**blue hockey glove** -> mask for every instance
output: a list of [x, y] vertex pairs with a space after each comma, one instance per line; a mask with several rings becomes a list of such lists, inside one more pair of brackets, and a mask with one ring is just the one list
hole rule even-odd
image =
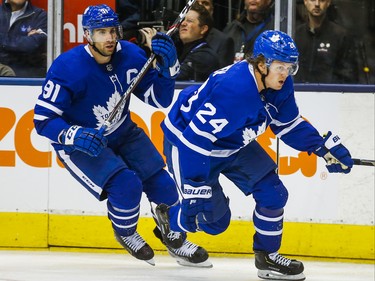
[[68, 146], [72, 146], [76, 149], [81, 151], [91, 156], [95, 157], [99, 155], [103, 148], [107, 147], [107, 138], [101, 133], [98, 130], [90, 128], [85, 128], [75, 125], [67, 129], [62, 132], [60, 136], [60, 143]]
[[211, 199], [195, 198], [197, 199], [183, 199], [181, 205], [181, 216], [180, 218], [183, 223], [184, 228], [190, 232], [200, 231], [199, 224], [205, 224], [213, 222], [213, 217], [212, 210], [213, 212], [213, 207]]
[[330, 173], [344, 173], [346, 174], [350, 172], [354, 162], [353, 161], [349, 152], [347, 148], [341, 143], [341, 139], [336, 135], [334, 135], [329, 131], [325, 136], [323, 140], [323, 144], [317, 148], [314, 152], [317, 155], [324, 158], [327, 163], [326, 166]]
[[153, 37], [151, 42], [152, 52], [156, 55], [157, 61], [156, 67], [161, 75], [167, 78], [175, 78], [178, 74], [180, 69], [180, 65], [177, 57], [177, 53], [172, 39], [167, 35], [158, 31], [157, 34]]
[[181, 205], [181, 219], [185, 228], [191, 232], [199, 231], [198, 223], [207, 223], [213, 221], [213, 207], [211, 198], [212, 194], [211, 186], [197, 186], [197, 183], [190, 182], [189, 180], [189, 184], [184, 184], [184, 190], [183, 199]]

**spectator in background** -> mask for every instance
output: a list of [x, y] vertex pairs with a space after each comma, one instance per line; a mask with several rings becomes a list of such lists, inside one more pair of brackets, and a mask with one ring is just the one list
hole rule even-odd
[[160, 15], [155, 11], [160, 10], [160, 0], [141, 0], [143, 1], [135, 0], [116, 0], [116, 12], [118, 16], [123, 29], [123, 39], [137, 44], [141, 43], [143, 42], [139, 42], [140, 38], [139, 37], [140, 35], [138, 31], [141, 28], [146, 26], [140, 26], [138, 22], [149, 22], [151, 23], [157, 21], [156, 13], [158, 17]]
[[356, 60], [355, 52], [351, 48], [353, 44], [345, 28], [330, 20], [327, 15], [327, 9], [331, 4], [331, 0], [304, 0], [308, 18], [306, 23], [297, 26], [295, 35], [297, 47], [300, 51], [299, 71], [295, 77], [295, 82], [326, 83], [358, 83], [358, 67]]
[[13, 69], [6, 65], [0, 63], [0, 77], [6, 77], [15, 76], [15, 73], [14, 73]]
[[[212, 49], [217, 53], [219, 58], [220, 68], [232, 64], [235, 52], [234, 51], [234, 42], [232, 38], [227, 35], [223, 32], [214, 27], [208, 32], [206, 40]], [[203, 5], [210, 13], [211, 17], [213, 17], [214, 6], [213, 5], [213, 0], [197, 0], [197, 3]]]
[[234, 62], [245, 59], [245, 53], [251, 52], [253, 47], [254, 42], [258, 35], [265, 30], [273, 29], [274, 25], [273, 12], [274, 0], [244, 0], [244, 9], [239, 18], [233, 21], [226, 26], [223, 32], [233, 38], [235, 46], [235, 53]]
[[140, 14], [140, 5], [139, 1], [135, 0], [117, 0], [116, 3], [116, 13], [118, 14], [120, 22], [124, 31], [129, 30], [135, 29], [137, 28], [137, 24], [140, 20], [141, 15]]
[[0, 63], [6, 64], [13, 69], [17, 77], [44, 77], [46, 73], [46, 58], [47, 28], [47, 13], [42, 9], [31, 5], [31, 1], [21, 0], [3, 0], [3, 4], [0, 8]]
[[219, 68], [219, 59], [217, 54], [209, 45], [206, 40], [208, 34], [213, 25], [213, 20], [209, 12], [201, 5], [195, 2], [189, 11], [180, 26], [178, 36], [175, 40], [178, 54], [178, 58], [181, 64], [180, 74], [177, 76], [177, 80], [182, 81], [205, 81], [211, 73]]
[[[296, 26], [298, 26], [308, 21], [308, 12], [305, 7], [304, 0], [296, 0], [296, 23], [295, 21]], [[336, 23], [341, 25], [343, 22], [343, 15], [339, 13], [339, 9], [335, 3], [331, 2], [331, 3], [327, 9], [326, 12], [327, 17], [332, 21], [336, 22]]]

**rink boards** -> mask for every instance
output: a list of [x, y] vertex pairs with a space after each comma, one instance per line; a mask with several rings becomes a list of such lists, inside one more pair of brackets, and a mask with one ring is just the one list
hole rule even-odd
[[[61, 247], [120, 248], [113, 238], [111, 227], [106, 215], [106, 202], [99, 203], [68, 175], [67, 171], [59, 165], [48, 141], [36, 134], [32, 124], [33, 108], [41, 86], [0, 86], [0, 247], [25, 247], [30, 248]], [[349, 175], [333, 175], [327, 173], [322, 159], [293, 150], [280, 143], [280, 175], [290, 194], [288, 204], [285, 210], [285, 223], [282, 252], [297, 255], [324, 257], [335, 257], [374, 260], [374, 168], [368, 167], [356, 166]], [[374, 93], [310, 92], [297, 92], [296, 97], [301, 112], [321, 133], [331, 130], [338, 133], [355, 158], [374, 158]], [[254, 231], [251, 221], [254, 204], [252, 198], [245, 198], [227, 179], [221, 178], [226, 194], [231, 198], [232, 224], [225, 233], [214, 237], [202, 234], [190, 235], [190, 239], [204, 245], [211, 253], [245, 254], [252, 252], [251, 242]], [[148, 134], [156, 146], [161, 151], [162, 133], [159, 125], [168, 109], [160, 111], [143, 104], [137, 98], [132, 98], [131, 107], [133, 118]], [[163, 249], [162, 245], [153, 236], [152, 231], [154, 223], [151, 217], [147, 200], [143, 200], [139, 231], [155, 249]], [[258, 140], [272, 157], [276, 158], [276, 140], [272, 132], [268, 131]]]

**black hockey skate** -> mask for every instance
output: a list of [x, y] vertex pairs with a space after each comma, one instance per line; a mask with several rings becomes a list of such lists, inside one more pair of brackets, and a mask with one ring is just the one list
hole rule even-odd
[[209, 268], [213, 267], [212, 263], [208, 259], [209, 255], [205, 249], [187, 240], [185, 240], [181, 248], [175, 249], [167, 246], [168, 252], [171, 256], [175, 258], [178, 264], [183, 266], [200, 267]]
[[155, 214], [157, 222], [160, 228], [161, 238], [162, 236], [162, 242], [169, 247], [176, 249], [181, 247], [183, 244], [186, 238], [186, 234], [184, 233], [171, 231], [170, 227], [169, 218], [168, 212], [169, 208], [166, 204], [159, 204], [155, 209]]
[[258, 270], [258, 277], [263, 279], [276, 280], [305, 280], [305, 275], [303, 274], [304, 268], [303, 263], [299, 261], [286, 258], [281, 255], [277, 253], [272, 254], [268, 254], [265, 252], [255, 251], [255, 265]]
[[128, 251], [131, 255], [140, 260], [144, 260], [145, 261], [151, 265], [155, 266], [155, 263], [153, 259], [154, 255], [154, 251], [152, 249], [137, 232], [130, 236], [122, 236], [114, 232], [116, 240]]
[[170, 247], [164, 243], [160, 229], [157, 227], [155, 227], [154, 232], [155, 236], [160, 239], [160, 240], [167, 248], [168, 252], [176, 261], [180, 265], [184, 266], [197, 267], [210, 268], [214, 265], [208, 260], [209, 255], [205, 249], [187, 240], [186, 239], [186, 235], [184, 232], [185, 238], [181, 247], [176, 249]]

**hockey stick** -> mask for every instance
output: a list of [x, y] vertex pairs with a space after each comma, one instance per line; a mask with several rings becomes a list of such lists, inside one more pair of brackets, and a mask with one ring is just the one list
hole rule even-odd
[[[156, 56], [153, 52], [142, 68], [138, 74], [133, 80], [127, 90], [115, 106], [112, 111], [102, 125], [100, 129], [102, 133], [110, 126], [114, 118], [119, 114], [120, 110], [123, 110], [123, 107], [130, 96], [131, 92], [132, 93], [146, 73], [151, 66]], [[166, 34], [170, 36], [176, 32], [184, 19], [187, 13], [196, 0], [189, 0], [186, 5], [180, 13]]]
[[352, 158], [353, 162], [354, 160], [354, 165], [370, 166], [375, 166], [375, 160], [368, 160], [364, 159]]

